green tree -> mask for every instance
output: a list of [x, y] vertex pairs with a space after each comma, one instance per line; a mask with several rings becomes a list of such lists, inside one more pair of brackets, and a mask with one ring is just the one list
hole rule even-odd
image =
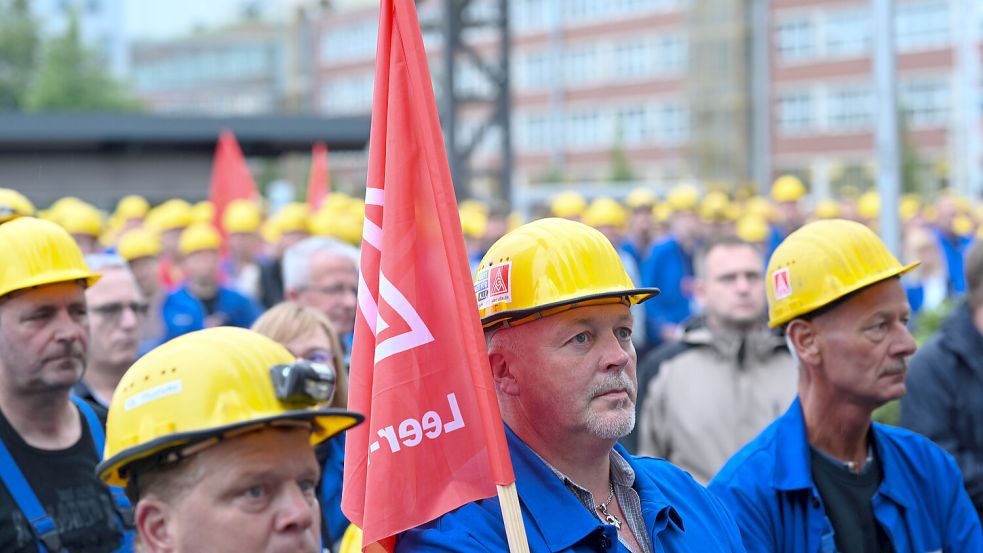
[[0, 110], [18, 110], [23, 108], [25, 98], [37, 60], [40, 42], [37, 23], [31, 15], [29, 0], [0, 0], [0, 43]]
[[25, 107], [30, 110], [119, 110], [132, 111], [141, 109], [141, 104], [130, 95], [124, 86], [110, 75], [101, 56], [82, 44], [77, 14], [71, 12], [65, 33], [50, 40], [45, 46], [40, 67], [27, 96]]
[[609, 181], [614, 182], [631, 182], [637, 179], [629, 158], [625, 150], [621, 144], [617, 142], [610, 152], [610, 168]]
[[916, 145], [909, 124], [909, 117], [905, 109], [900, 109], [898, 120], [900, 139], [900, 176], [902, 193], [910, 193], [923, 194], [927, 192], [922, 169], [924, 162]]

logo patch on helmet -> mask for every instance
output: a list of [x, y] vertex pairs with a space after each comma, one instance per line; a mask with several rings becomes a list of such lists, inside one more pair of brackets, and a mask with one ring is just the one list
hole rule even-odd
[[773, 283], [774, 295], [776, 300], [783, 299], [790, 296], [792, 294], [792, 290], [789, 277], [789, 273], [787, 268], [783, 268], [773, 273], [772, 277]]
[[477, 301], [479, 309], [484, 309], [496, 303], [508, 303], [512, 302], [511, 289], [511, 260], [503, 263], [492, 265], [478, 273], [474, 286]]

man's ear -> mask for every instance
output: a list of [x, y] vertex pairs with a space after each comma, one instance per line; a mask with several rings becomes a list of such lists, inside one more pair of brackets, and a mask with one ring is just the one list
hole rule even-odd
[[140, 551], [147, 551], [151, 553], [169, 553], [176, 549], [175, 537], [173, 531], [169, 505], [153, 497], [140, 499], [136, 507], [135, 514], [135, 523], [141, 546]]
[[819, 344], [820, 339], [814, 322], [801, 319], [795, 319], [789, 323], [786, 329], [786, 333], [792, 346], [795, 348], [795, 352], [802, 363], [811, 366], [818, 365], [822, 361], [822, 356]]
[[511, 358], [512, 354], [501, 349], [493, 349], [489, 354], [489, 361], [491, 368], [493, 380], [499, 393], [506, 395], [510, 395], [515, 396], [519, 394], [519, 384], [512, 370]]
[[704, 282], [701, 278], [694, 278], [692, 281], [692, 292], [694, 301], [702, 308], [705, 308], [706, 290]]

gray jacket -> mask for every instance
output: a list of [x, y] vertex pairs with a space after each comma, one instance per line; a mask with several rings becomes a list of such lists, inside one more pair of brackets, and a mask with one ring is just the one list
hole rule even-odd
[[647, 383], [648, 388], [640, 411], [638, 447], [639, 454], [664, 458], [687, 471], [697, 480], [706, 485], [728, 459], [789, 407], [796, 394], [798, 372], [782, 338], [763, 330], [744, 335], [727, 335], [713, 332], [703, 324], [684, 332], [678, 354], [662, 361], [655, 377]]

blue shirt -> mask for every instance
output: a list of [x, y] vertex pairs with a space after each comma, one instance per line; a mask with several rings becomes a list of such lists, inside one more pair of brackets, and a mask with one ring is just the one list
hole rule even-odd
[[344, 469], [345, 434], [343, 433], [332, 438], [327, 442], [328, 454], [323, 463], [319, 498], [324, 527], [329, 531], [329, 536], [324, 536], [326, 542], [334, 543], [341, 539], [345, 531], [350, 524], [341, 509], [342, 486]]
[[[833, 530], [824, 509], [822, 499], [812, 477], [809, 447], [801, 405], [797, 398], [788, 411], [730, 459], [709, 485], [736, 517], [747, 552], [804, 553], [835, 553]], [[882, 467], [883, 479], [872, 500], [874, 517], [887, 533], [896, 552], [983, 552], [983, 535], [977, 515], [963, 485], [958, 467], [950, 455], [922, 436], [909, 431], [875, 422], [872, 427], [876, 456]]]
[[[187, 333], [205, 328], [206, 313], [204, 304], [198, 299], [190, 294], [186, 286], [182, 286], [168, 296], [164, 302], [162, 309], [166, 331], [164, 341], [168, 340]], [[223, 315], [224, 320], [221, 325], [249, 328], [260, 313], [260, 308], [254, 302], [243, 295], [231, 289], [220, 286], [218, 290], [215, 306], [215, 313]]]
[[680, 324], [691, 316], [691, 296], [692, 292], [689, 288], [693, 277], [693, 257], [682, 248], [675, 238], [669, 238], [654, 245], [649, 256], [641, 270], [642, 285], [648, 287], [658, 287], [661, 291], [660, 295], [645, 303], [648, 335], [655, 345], [659, 342], [661, 326], [668, 324]]
[[[737, 552], [744, 551], [733, 519], [720, 502], [682, 470], [663, 460], [630, 456], [619, 444], [616, 449], [627, 461], [636, 474], [634, 487], [640, 498], [643, 518], [656, 552], [662, 553], [685, 552]], [[506, 426], [506, 432], [530, 553], [567, 552], [628, 551], [619, 543], [615, 526], [604, 524], [590, 512], [536, 454]], [[499, 501], [496, 497], [469, 503], [433, 521], [400, 534], [395, 551], [402, 553], [420, 551], [466, 552], [507, 552], [508, 548]]]
[[964, 266], [964, 257], [971, 241], [970, 237], [962, 236], [948, 236], [938, 229], [934, 229], [935, 236], [945, 259], [949, 278], [949, 291], [951, 295], [958, 295], [966, 292], [966, 282]]

